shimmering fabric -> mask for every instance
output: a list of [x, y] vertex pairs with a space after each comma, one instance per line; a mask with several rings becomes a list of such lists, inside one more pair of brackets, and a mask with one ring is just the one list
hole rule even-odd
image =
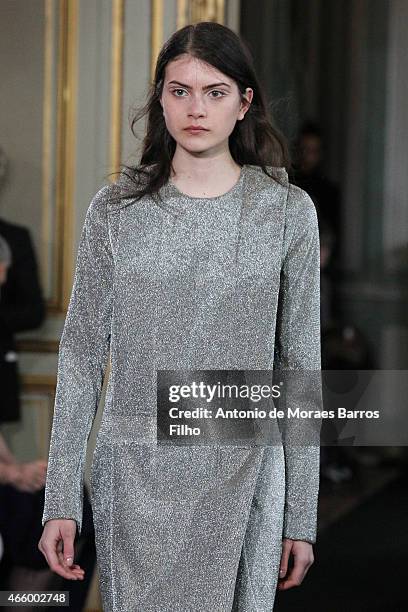
[[[110, 347], [111, 367], [104, 412], [92, 464], [91, 489], [101, 590], [105, 612], [272, 612], [278, 576], [282, 536], [315, 542], [319, 475], [319, 448], [282, 445], [264, 448], [156, 446], [156, 369], [271, 369], [275, 367], [320, 370], [319, 246], [317, 217], [312, 200], [302, 189], [289, 184], [285, 168], [276, 168], [283, 185], [265, 175], [259, 167], [245, 165], [239, 180], [227, 194], [211, 198], [194, 198], [181, 193], [171, 181], [161, 189], [162, 201], [148, 196], [139, 201], [112, 202], [126, 179], [100, 189], [90, 204], [81, 237], [72, 295], [60, 344], [57, 387], [46, 487], [43, 521], [59, 517], [74, 518], [81, 530], [83, 473], [86, 444], [100, 395], [103, 375]], [[315, 409], [305, 401], [304, 409]]]

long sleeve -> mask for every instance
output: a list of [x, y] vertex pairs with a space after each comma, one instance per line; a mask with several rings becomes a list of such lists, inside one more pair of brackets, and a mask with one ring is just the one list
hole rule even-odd
[[[302, 370], [297, 375], [288, 373], [288, 386], [285, 409], [321, 410], [321, 389], [320, 382], [321, 358], [320, 317], [320, 257], [318, 221], [314, 204], [308, 193], [290, 183], [288, 193], [281, 273], [281, 282], [277, 320], [274, 369], [285, 370]], [[321, 422], [318, 418], [313, 425], [314, 436], [308, 438], [309, 442], [302, 445], [298, 440], [291, 444], [291, 438], [296, 439], [296, 435], [291, 436], [291, 429], [309, 427], [300, 420], [286, 418], [283, 442], [285, 457], [286, 487], [283, 537], [315, 543], [316, 538], [320, 464], [320, 450], [319, 435]], [[300, 380], [306, 381], [315, 388], [313, 393], [306, 393]]]
[[76, 520], [79, 534], [82, 526], [84, 463], [90, 430], [96, 413], [103, 383], [104, 372], [108, 358], [110, 343], [113, 284], [113, 260], [108, 223], [108, 204], [110, 185], [102, 188], [93, 198], [87, 211], [79, 243], [73, 287], [59, 347], [57, 383], [46, 480], [45, 501], [42, 523], [55, 518], [71, 518]]

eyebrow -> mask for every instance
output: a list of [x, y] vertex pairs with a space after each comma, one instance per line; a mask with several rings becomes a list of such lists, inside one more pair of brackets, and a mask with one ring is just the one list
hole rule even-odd
[[[202, 89], [204, 90], [213, 88], [219, 86], [225, 86], [229, 88], [231, 86], [227, 83], [222, 82], [218, 82], [210, 85], [204, 86]], [[168, 83], [168, 85], [173, 84], [178, 84], [187, 89], [191, 89], [191, 86], [187, 85], [175, 80], [173, 80]]]

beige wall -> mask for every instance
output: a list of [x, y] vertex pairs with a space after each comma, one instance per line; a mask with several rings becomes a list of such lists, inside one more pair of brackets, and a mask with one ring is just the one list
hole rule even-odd
[[42, 151], [42, 126], [44, 74], [43, 66], [44, 60], [43, 54], [44, 4], [42, 0], [33, 0], [27, 3], [23, 0], [2, 0], [0, 7], [0, 81], [1, 85], [0, 108], [0, 144], [9, 159], [9, 178], [0, 191], [0, 216], [14, 222], [28, 224], [31, 228], [37, 248], [41, 248], [41, 228], [36, 222], [41, 213], [41, 197], [42, 175], [41, 169]]

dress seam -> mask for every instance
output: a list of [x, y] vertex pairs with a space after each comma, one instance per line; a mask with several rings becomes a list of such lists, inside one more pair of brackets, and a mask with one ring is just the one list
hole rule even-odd
[[257, 603], [254, 590], [248, 563], [247, 560], [247, 550], [246, 545], [244, 540], [243, 547], [243, 552], [244, 560], [247, 572], [248, 580], [253, 600], [254, 606], [255, 604], [255, 609], [250, 611], [253, 612], [260, 612]]
[[242, 222], [245, 210], [246, 198], [247, 181], [247, 177], [245, 173], [242, 180], [241, 191], [242, 196], [241, 198], [239, 216], [237, 226], [236, 248], [235, 251], [235, 259], [234, 264], [237, 265], [238, 263], [240, 242], [242, 230]]
[[113, 521], [114, 482], [113, 475], [116, 473], [115, 466], [116, 455], [114, 445], [111, 448], [112, 455], [110, 480], [111, 484], [110, 509], [110, 560], [112, 580], [112, 612], [115, 612], [116, 608], [115, 594], [116, 594], [115, 586], [116, 580], [116, 570], [115, 566], [113, 562], [113, 534], [114, 530]]
[[[251, 513], [252, 505], [256, 489], [257, 483], [261, 469], [263, 460], [263, 453], [261, 459], [259, 466], [253, 485], [252, 492], [249, 502], [246, 509], [246, 528], [243, 535], [241, 549], [241, 554], [243, 553], [244, 562], [247, 570], [248, 578], [249, 576], [249, 566], [247, 562], [246, 549], [245, 540], [247, 532]], [[238, 576], [239, 570], [239, 559], [238, 564], [235, 581], [235, 586], [237, 583]], [[253, 592], [252, 584], [249, 579], [251, 590]], [[254, 610], [253, 612], [258, 612], [258, 610]]]

